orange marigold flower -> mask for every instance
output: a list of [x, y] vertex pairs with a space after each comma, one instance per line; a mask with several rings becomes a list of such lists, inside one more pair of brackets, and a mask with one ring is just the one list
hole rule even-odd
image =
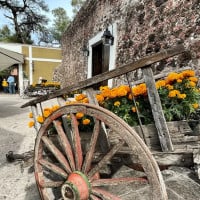
[[100, 88], [100, 91], [108, 90], [111, 89], [107, 86], [100, 86], [99, 90]]
[[30, 128], [34, 126], [35, 124], [35, 122], [34, 121], [30, 121], [28, 124], [29, 129]]
[[40, 115], [37, 117], [37, 121], [40, 123], [44, 123], [44, 117]]
[[115, 106], [119, 107], [121, 103], [119, 102], [121, 101], [115, 101], [114, 103], [114, 107]]
[[197, 83], [198, 82], [198, 78], [196, 77], [189, 77], [188, 79], [193, 82]]
[[59, 105], [55, 105], [53, 106], [52, 107], [52, 111], [55, 111], [59, 109], [61, 107]]
[[86, 99], [86, 95], [84, 94], [78, 94], [75, 98], [76, 101], [80, 101], [84, 99], [85, 97]]
[[88, 125], [90, 123], [90, 119], [86, 119], [88, 118], [82, 120], [83, 125]]
[[130, 87], [126, 85], [122, 85], [118, 87], [118, 96], [121, 97], [122, 96], [126, 96], [129, 91], [130, 93]]
[[33, 118], [33, 113], [31, 111], [29, 114], [29, 118]]
[[147, 84], [144, 83], [140, 84], [132, 88], [133, 95], [136, 96], [143, 95], [147, 95], [147, 90], [146, 85]]
[[119, 87], [117, 91], [117, 96], [121, 97], [126, 96], [128, 92], [127, 93], [127, 89], [126, 91], [123, 87]]
[[117, 89], [115, 88], [113, 88], [110, 93], [109, 98], [113, 98], [117, 97]]
[[74, 103], [80, 103], [76, 101], [68, 101], [67, 100], [66, 105], [76, 104]]
[[131, 100], [133, 100], [133, 96], [132, 93], [129, 93], [128, 95], [128, 99]]
[[181, 99], [185, 99], [187, 95], [185, 94], [177, 94], [178, 98]]
[[173, 85], [167, 84], [166, 87], [168, 90], [173, 90], [174, 89]]
[[88, 98], [84, 98], [82, 101], [82, 103], [89, 103], [89, 102]]
[[102, 91], [101, 95], [105, 98], [110, 96], [111, 92], [110, 90], [105, 90], [103, 91]]
[[77, 119], [81, 119], [84, 115], [84, 113], [78, 112], [77, 114], [76, 112], [76, 117]]
[[177, 90], [171, 90], [168, 95], [168, 96], [172, 98], [175, 97], [181, 93]]
[[131, 111], [135, 113], [137, 111], [136, 108], [136, 107], [132, 107], [131, 109], [133, 110]]
[[197, 109], [199, 106], [199, 104], [197, 103], [195, 103], [192, 105], [194, 109]]
[[175, 72], [170, 72], [172, 73], [169, 73], [165, 80], [166, 80], [167, 85], [169, 83], [171, 83], [179, 79], [180, 75], [179, 74]]
[[46, 119], [51, 113], [49, 110], [44, 110], [43, 114]]
[[196, 85], [196, 83], [192, 81], [189, 82], [189, 83], [191, 87], [195, 87]]
[[104, 100], [104, 96], [102, 94], [98, 94], [97, 93], [96, 98], [99, 103], [102, 103]]
[[165, 80], [160, 80], [155, 83], [157, 89], [161, 88], [159, 87], [164, 87], [166, 84]]
[[182, 72], [182, 75], [185, 77], [191, 77], [195, 76], [195, 72], [192, 70], [186, 70]]
[[182, 82], [182, 79], [177, 79], [177, 82], [180, 83]]

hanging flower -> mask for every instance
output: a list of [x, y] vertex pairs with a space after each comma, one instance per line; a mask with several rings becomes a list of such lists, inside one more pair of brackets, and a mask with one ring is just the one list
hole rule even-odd
[[29, 114], [29, 118], [33, 118], [33, 113], [31, 111]]
[[44, 123], [44, 117], [40, 115], [37, 117], [37, 121], [41, 124]]
[[34, 121], [30, 121], [28, 124], [29, 129], [30, 128], [34, 126], [35, 124], [35, 122]]
[[88, 118], [84, 119], [83, 119], [82, 123], [84, 124], [82, 125], [88, 125], [90, 123], [90, 119], [86, 119]]
[[76, 117], [77, 119], [81, 119], [84, 115], [84, 113], [78, 112], [77, 114], [76, 112]]

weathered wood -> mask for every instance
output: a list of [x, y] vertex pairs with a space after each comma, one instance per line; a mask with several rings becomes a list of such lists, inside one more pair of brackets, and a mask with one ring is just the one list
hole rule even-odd
[[196, 149], [193, 151], [193, 157], [195, 166], [195, 170], [198, 177], [200, 180], [200, 148]]
[[37, 120], [38, 112], [39, 114], [38, 109], [36, 105], [32, 105], [31, 107], [31, 111], [33, 115], [34, 125], [34, 127], [36, 131], [36, 134], [39, 130], [41, 125], [40, 124]]
[[130, 72], [132, 71], [160, 61], [184, 52], [185, 50], [184, 46], [182, 45], [181, 45], [176, 46], [176, 47], [161, 51], [161, 52], [141, 58], [140, 60], [127, 64], [113, 70], [97, 75], [93, 77], [77, 83], [54, 92], [54, 93], [43, 96], [40, 97], [29, 102], [28, 102], [21, 106], [21, 108], [27, 107], [33, 105], [34, 105], [43, 101], [67, 94], [73, 91], [82, 89], [93, 85], [106, 80], [111, 79]]
[[[152, 154], [154, 157], [156, 161], [160, 167], [165, 166], [165, 167], [174, 166], [187, 167], [191, 167], [194, 165], [193, 160], [193, 154], [194, 153], [185, 151], [179, 152], [155, 152], [156, 151], [152, 152]], [[130, 155], [129, 159], [125, 161], [127, 165], [132, 166], [134, 165], [132, 164], [140, 164], [140, 163], [137, 156], [129, 154]]]
[[[110, 145], [109, 143], [107, 129], [106, 131], [106, 127], [104, 123], [105, 122], [101, 122], [101, 124], [99, 136], [99, 142], [101, 149], [102, 152], [104, 152], [108, 150]], [[87, 88], [86, 91], [87, 96], [89, 100], [89, 103], [96, 105], [100, 106], [99, 105], [98, 102], [96, 98], [96, 94], [94, 89], [90, 88]]]
[[153, 72], [151, 68], [149, 67], [145, 67], [147, 68], [143, 68], [142, 70], [144, 77], [145, 82], [147, 87], [148, 96], [152, 111], [153, 117], [154, 117], [155, 125], [157, 129], [160, 142], [162, 150], [166, 152], [167, 151], [172, 151], [174, 150], [169, 132], [164, 115], [162, 108], [162, 107], [158, 92], [156, 88], [155, 81], [153, 77]]

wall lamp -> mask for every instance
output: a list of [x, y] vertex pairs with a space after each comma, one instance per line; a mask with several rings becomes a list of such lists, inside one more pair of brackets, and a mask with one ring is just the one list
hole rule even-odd
[[108, 29], [107, 27], [106, 30], [104, 32], [102, 37], [101, 37], [103, 44], [103, 45], [108, 46], [109, 46], [113, 45], [114, 41], [114, 38]]
[[83, 45], [82, 49], [81, 49], [83, 53], [83, 56], [88, 57], [89, 55], [89, 51], [86, 45]]

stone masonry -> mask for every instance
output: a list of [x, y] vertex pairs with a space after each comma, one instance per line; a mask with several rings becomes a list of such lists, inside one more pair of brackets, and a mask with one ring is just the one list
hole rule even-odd
[[[95, 36], [99, 32], [104, 30], [110, 24], [117, 23], [117, 34], [116, 63], [115, 67], [119, 67], [125, 64], [139, 59], [148, 54], [152, 53], [181, 44], [183, 44], [190, 51], [188, 52], [161, 62], [157, 63], [152, 67], [155, 74], [170, 70], [176, 70], [179, 68], [188, 66], [197, 71], [200, 65], [200, 0], [121, 0], [88, 0], [81, 9], [69, 27], [63, 35], [62, 42], [62, 49], [63, 57], [62, 64], [55, 70], [54, 79], [61, 82], [63, 87], [87, 78], [87, 58], [82, 55], [81, 49], [83, 44]], [[141, 78], [141, 73], [139, 69], [132, 74], [134, 80]]]

